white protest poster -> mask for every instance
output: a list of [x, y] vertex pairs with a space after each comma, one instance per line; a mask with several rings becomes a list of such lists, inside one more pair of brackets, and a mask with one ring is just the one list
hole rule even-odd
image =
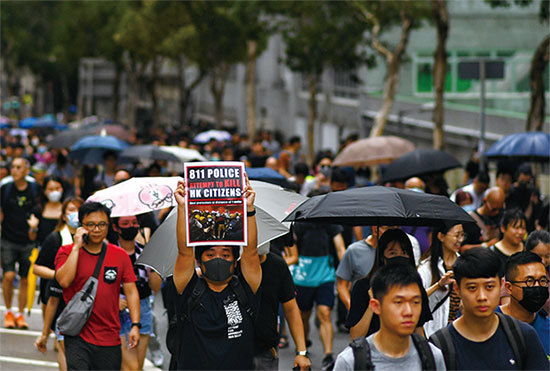
[[244, 197], [243, 189], [245, 185], [244, 170], [244, 163], [238, 162], [193, 162], [184, 164], [184, 171], [187, 188], [186, 200], [187, 246], [222, 245], [247, 245], [247, 238], [246, 201]]

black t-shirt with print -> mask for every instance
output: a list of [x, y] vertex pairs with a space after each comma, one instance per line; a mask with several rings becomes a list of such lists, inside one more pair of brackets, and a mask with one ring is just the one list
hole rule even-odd
[[291, 274], [284, 259], [276, 254], [270, 253], [266, 257], [266, 261], [261, 264], [262, 270], [262, 280], [259, 291], [261, 295], [260, 308], [255, 324], [255, 339], [254, 344], [256, 355], [274, 347], [279, 343], [279, 334], [277, 330], [277, 322], [279, 303], [285, 303], [291, 300], [295, 297], [295, 290]]
[[[183, 334], [181, 346], [181, 352], [178, 357], [178, 369], [189, 370], [252, 370], [254, 366], [253, 361], [254, 337], [253, 320], [240, 305], [230, 285], [221, 292], [214, 292], [207, 287], [201, 297], [200, 302], [191, 313], [190, 320], [183, 321]], [[177, 310], [180, 317], [186, 309], [187, 302], [192, 293], [198, 278], [195, 273], [178, 299]], [[237, 276], [249, 301], [249, 305], [257, 313], [259, 297], [253, 293], [245, 279], [241, 276]]]
[[28, 182], [26, 188], [22, 191], [18, 190], [16, 186], [12, 181], [3, 185], [0, 189], [0, 195], [1, 207], [4, 217], [2, 223], [2, 238], [15, 243], [22, 244], [27, 244], [31, 242], [28, 236], [29, 227], [27, 221], [31, 214], [40, 215], [39, 210], [39, 196], [41, 192], [39, 185]]

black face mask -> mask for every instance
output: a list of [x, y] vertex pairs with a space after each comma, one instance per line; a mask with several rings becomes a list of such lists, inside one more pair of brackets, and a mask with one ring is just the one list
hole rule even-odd
[[205, 262], [203, 260], [204, 269], [202, 272], [205, 277], [212, 281], [216, 282], [220, 282], [224, 281], [232, 275], [231, 268], [234, 262], [235, 261], [229, 261], [222, 258], [215, 258]]
[[386, 264], [410, 264], [410, 259], [407, 257], [402, 256], [399, 256], [395, 257], [389, 258], [385, 258]]
[[549, 298], [549, 293], [547, 287], [537, 286], [532, 287], [522, 287], [523, 295], [523, 299], [520, 301], [518, 301], [520, 305], [528, 311], [534, 313], [538, 312], [543, 306]]
[[120, 231], [119, 234], [121, 239], [128, 241], [130, 241], [134, 240], [138, 232], [138, 228], [137, 227], [133, 227], [123, 228], [119, 227]]

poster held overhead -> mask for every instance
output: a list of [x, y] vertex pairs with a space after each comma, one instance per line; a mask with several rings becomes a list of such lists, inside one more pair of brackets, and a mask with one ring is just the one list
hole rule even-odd
[[187, 186], [186, 202], [187, 246], [224, 245], [247, 245], [247, 226], [246, 203], [243, 192], [245, 183], [244, 174], [244, 163], [238, 162], [196, 162], [184, 164], [184, 173]]

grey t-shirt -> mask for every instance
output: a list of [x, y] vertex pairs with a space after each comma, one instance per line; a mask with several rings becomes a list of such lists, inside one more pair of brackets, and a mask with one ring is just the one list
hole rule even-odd
[[[410, 342], [409, 351], [405, 356], [398, 358], [391, 357], [384, 354], [379, 351], [374, 344], [373, 338], [375, 334], [366, 338], [371, 350], [371, 359], [375, 367], [375, 371], [384, 371], [405, 370], [409, 371], [418, 370], [422, 370], [422, 366], [421, 361], [413, 341], [411, 337]], [[354, 371], [354, 358], [352, 349], [349, 345], [337, 357], [334, 370], [343, 371]], [[446, 370], [444, 359], [441, 350], [434, 345], [429, 343], [435, 360], [436, 370]]]
[[375, 249], [363, 239], [349, 245], [343, 257], [338, 266], [336, 273], [337, 277], [353, 283], [359, 279], [365, 277], [370, 271], [374, 263], [375, 255]]

